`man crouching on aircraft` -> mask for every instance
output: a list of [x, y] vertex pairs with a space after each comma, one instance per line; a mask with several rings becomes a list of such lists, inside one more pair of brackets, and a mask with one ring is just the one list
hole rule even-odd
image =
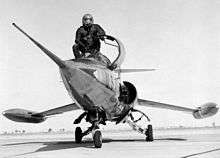
[[77, 29], [76, 34], [75, 43], [72, 48], [76, 60], [77, 59], [83, 57], [92, 57], [96, 58], [100, 53], [100, 45], [101, 47], [100, 39], [103, 40], [104, 40], [105, 31], [102, 28], [102, 27], [97, 24], [94, 24], [94, 20], [91, 14], [85, 14], [82, 19], [82, 25], [81, 27]]

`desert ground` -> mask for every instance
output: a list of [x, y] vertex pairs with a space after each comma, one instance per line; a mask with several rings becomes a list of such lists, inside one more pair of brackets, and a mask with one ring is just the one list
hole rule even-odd
[[104, 158], [121, 157], [131, 158], [136, 157], [159, 158], [220, 158], [220, 128], [187, 128], [189, 129], [182, 128], [178, 129], [158, 129], [154, 130], [154, 136], [155, 140], [152, 142], [146, 142], [144, 135], [139, 134], [134, 131], [127, 130], [111, 131], [102, 131], [103, 141], [102, 148], [94, 148], [92, 138], [91, 140], [91, 135], [86, 136], [81, 144], [76, 144], [74, 140], [74, 133], [42, 133], [10, 135], [0, 135], [0, 157], [5, 158], [68, 158], [72, 157], [83, 158], [96, 158], [100, 157]]

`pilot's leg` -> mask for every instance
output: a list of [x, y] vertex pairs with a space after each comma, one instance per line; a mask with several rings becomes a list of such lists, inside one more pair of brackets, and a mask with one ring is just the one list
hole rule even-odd
[[79, 49], [79, 45], [78, 44], [74, 44], [72, 47], [73, 53], [75, 57], [75, 59], [77, 59], [81, 57], [80, 50]]

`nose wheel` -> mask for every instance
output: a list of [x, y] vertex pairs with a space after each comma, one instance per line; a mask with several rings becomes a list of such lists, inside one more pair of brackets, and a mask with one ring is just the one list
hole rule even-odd
[[98, 126], [97, 125], [93, 125], [86, 130], [87, 131], [82, 132], [82, 129], [80, 127], [76, 127], [75, 132], [75, 143], [79, 144], [80, 143], [82, 142], [82, 138], [90, 133], [94, 134], [93, 135], [92, 139], [93, 138], [94, 147], [97, 148], [101, 148], [102, 146], [102, 134]]
[[83, 118], [86, 117], [86, 121], [92, 124], [88, 129], [83, 132], [80, 127], [77, 127], [75, 130], [75, 141], [76, 143], [80, 143], [82, 142], [82, 138], [87, 135], [91, 133], [92, 133], [93, 141], [95, 148], [101, 148], [102, 146], [102, 136], [101, 132], [99, 128], [99, 124], [104, 124], [105, 126], [106, 116], [105, 112], [101, 108], [97, 107], [93, 107], [87, 112], [82, 113], [76, 120], [75, 118], [74, 124], [76, 124], [80, 123]]

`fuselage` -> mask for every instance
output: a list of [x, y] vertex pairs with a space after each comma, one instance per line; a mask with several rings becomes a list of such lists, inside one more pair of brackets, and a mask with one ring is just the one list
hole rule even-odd
[[118, 77], [118, 74], [113, 71], [109, 70], [104, 63], [97, 60], [93, 58], [84, 58], [77, 60], [69, 60], [65, 61], [66, 67], [60, 69], [61, 76], [64, 84], [69, 94], [75, 103], [81, 108], [86, 111], [89, 111], [92, 107], [97, 106], [103, 109], [105, 112], [108, 120], [112, 121], [128, 113], [128, 112], [134, 104], [126, 104], [122, 101], [119, 100], [120, 92], [120, 81]]
[[[92, 58], [86, 58], [74, 60], [70, 60], [64, 61], [50, 51], [37, 41], [35, 40], [14, 23], [12, 24], [27, 37], [37, 46], [52, 60], [59, 66], [60, 71], [63, 82], [69, 94], [75, 103], [81, 108], [86, 111], [92, 110], [93, 106], [102, 108], [105, 112], [107, 120], [114, 120], [118, 121], [117, 119], [125, 116], [129, 111], [133, 107], [135, 99], [129, 99], [130, 95], [125, 101], [118, 99], [121, 97], [120, 90], [120, 83], [116, 74], [113, 70], [120, 67], [124, 60], [125, 56], [125, 50], [123, 45], [121, 41], [111, 36], [106, 35], [106, 39], [113, 41], [115, 41], [117, 45], [113, 45], [118, 48], [118, 55], [116, 59], [108, 66], [99, 60]], [[111, 67], [111, 70], [106, 67]]]

